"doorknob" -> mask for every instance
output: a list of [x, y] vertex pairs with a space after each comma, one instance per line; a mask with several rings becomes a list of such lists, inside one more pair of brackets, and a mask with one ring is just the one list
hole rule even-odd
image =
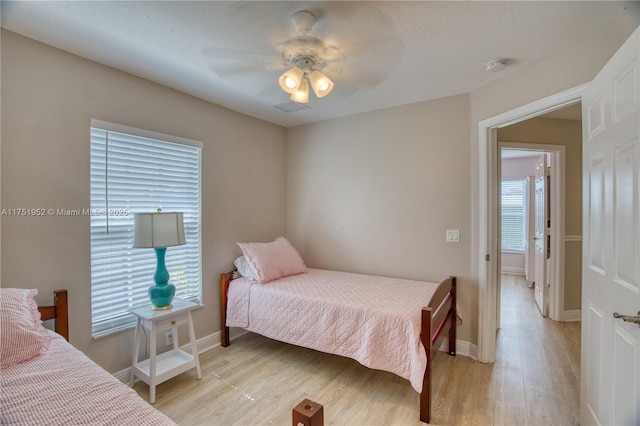
[[639, 311], [637, 316], [623, 315], [622, 315], [617, 312], [613, 312], [613, 317], [617, 319], [621, 319], [625, 322], [629, 322], [637, 324], [640, 326], [640, 311]]

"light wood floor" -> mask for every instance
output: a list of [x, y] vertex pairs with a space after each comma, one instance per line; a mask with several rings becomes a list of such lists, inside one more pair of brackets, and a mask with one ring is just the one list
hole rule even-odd
[[[306, 397], [323, 405], [325, 425], [418, 425], [418, 395], [407, 381], [389, 373], [367, 369], [355, 361], [281, 343], [249, 333], [234, 340], [228, 348], [217, 348], [200, 356], [203, 380], [195, 380], [195, 371], [185, 373], [158, 386], [155, 407], [181, 425], [291, 425], [291, 409]], [[555, 323], [540, 316], [534, 303], [532, 290], [527, 288], [522, 278], [506, 275], [503, 280], [502, 303], [502, 327], [498, 334], [497, 360], [495, 364], [483, 364], [463, 356], [452, 357], [444, 353], [437, 354], [434, 365], [433, 425], [577, 425], [579, 409], [580, 323]], [[148, 399], [148, 386], [140, 382], [134, 387], [143, 398]]]

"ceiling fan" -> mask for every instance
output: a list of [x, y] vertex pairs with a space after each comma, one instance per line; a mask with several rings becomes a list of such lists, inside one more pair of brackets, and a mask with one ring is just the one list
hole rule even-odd
[[384, 81], [403, 49], [403, 43], [388, 16], [376, 9], [375, 5], [368, 2], [326, 2], [319, 8], [312, 9], [291, 7], [289, 2], [273, 2], [280, 7], [264, 7], [262, 2], [233, 2], [225, 24], [232, 34], [237, 28], [250, 27], [252, 31], [224, 47], [218, 46], [205, 47], [202, 52], [213, 59], [210, 68], [218, 78], [230, 81], [237, 90], [271, 100], [280, 100], [283, 93], [297, 103], [313, 102], [311, 90], [318, 99], [330, 94], [344, 98], [363, 90], [372, 88]]
[[317, 20], [313, 13], [304, 10], [296, 12], [291, 18], [299, 35], [291, 38], [284, 42], [282, 50], [282, 58], [290, 68], [279, 77], [279, 84], [283, 91], [291, 95], [290, 100], [300, 103], [307, 103], [309, 99], [309, 86], [318, 98], [323, 98], [331, 92], [334, 86], [333, 81], [322, 72], [328, 61], [344, 58], [335, 47], [328, 48], [323, 41], [309, 34]]

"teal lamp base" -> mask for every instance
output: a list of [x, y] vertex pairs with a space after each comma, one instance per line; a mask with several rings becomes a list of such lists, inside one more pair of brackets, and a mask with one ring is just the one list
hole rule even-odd
[[149, 287], [148, 292], [150, 301], [151, 301], [153, 310], [164, 310], [169, 309], [172, 307], [171, 303], [175, 294], [175, 287], [173, 284], [157, 285], [157, 284]]
[[164, 310], [169, 309], [172, 307], [171, 303], [175, 294], [175, 286], [168, 283], [170, 276], [166, 268], [164, 259], [165, 257], [166, 248], [155, 248], [157, 260], [157, 267], [154, 276], [154, 280], [155, 284], [149, 287], [148, 294], [154, 310]]

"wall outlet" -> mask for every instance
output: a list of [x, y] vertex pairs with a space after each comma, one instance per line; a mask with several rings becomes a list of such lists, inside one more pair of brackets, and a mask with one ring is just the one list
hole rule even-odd
[[167, 331], [165, 335], [165, 340], [166, 346], [172, 346], [173, 344], [173, 332], [171, 331]]

